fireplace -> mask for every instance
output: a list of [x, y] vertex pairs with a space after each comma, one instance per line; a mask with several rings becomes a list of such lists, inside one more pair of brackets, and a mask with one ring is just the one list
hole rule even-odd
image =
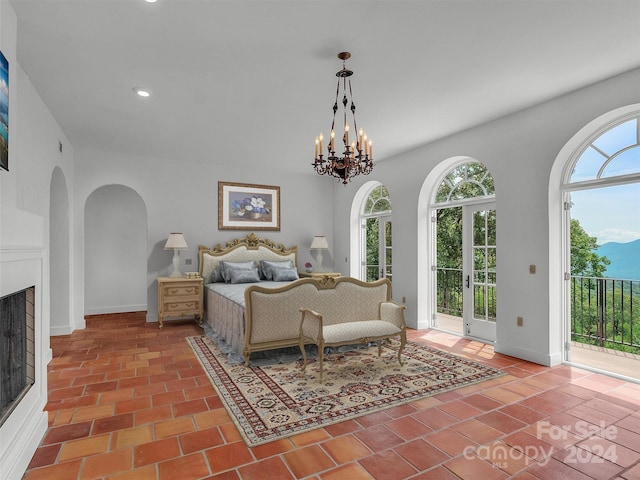
[[1, 426], [35, 382], [34, 317], [34, 286], [0, 298], [0, 424]]
[[[4, 245], [0, 242], [0, 439], [0, 479], [20, 479], [46, 431], [48, 416], [45, 409], [47, 400], [47, 364], [51, 358], [51, 351], [49, 347], [49, 331], [48, 298], [44, 295], [45, 251], [39, 246], [12, 246], [5, 240]], [[20, 229], [4, 229], [5, 239], [8, 232], [14, 232]], [[3, 225], [8, 216], [4, 211]]]

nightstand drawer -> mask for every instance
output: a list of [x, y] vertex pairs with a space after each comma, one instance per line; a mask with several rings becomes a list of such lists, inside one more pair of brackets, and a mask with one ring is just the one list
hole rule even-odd
[[178, 313], [198, 313], [200, 304], [198, 299], [196, 298], [191, 300], [186, 300], [180, 299], [180, 301], [174, 301], [172, 300], [166, 301], [164, 310], [167, 314]]
[[176, 285], [164, 286], [164, 297], [181, 297], [186, 296], [201, 295], [200, 286], [197, 284], [190, 285], [188, 284], [182, 284]]

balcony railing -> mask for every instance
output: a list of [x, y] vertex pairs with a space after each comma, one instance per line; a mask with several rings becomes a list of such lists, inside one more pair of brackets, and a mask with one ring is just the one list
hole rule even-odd
[[462, 291], [463, 279], [462, 270], [453, 268], [437, 268], [437, 312], [447, 314], [453, 316], [462, 317], [463, 313]]
[[[451, 268], [437, 268], [437, 312], [459, 317], [463, 317], [463, 273], [461, 269]], [[473, 297], [474, 318], [491, 321], [496, 321], [496, 289], [494, 283], [473, 283]], [[495, 272], [489, 272], [489, 276], [495, 281]]]
[[[571, 276], [571, 339], [578, 342], [640, 354], [640, 281], [619, 279]], [[463, 317], [462, 291], [463, 287], [462, 270], [453, 268], [437, 268], [437, 312], [457, 317]]]
[[636, 353], [640, 353], [640, 281], [593, 277], [571, 276], [571, 336], [574, 341]]

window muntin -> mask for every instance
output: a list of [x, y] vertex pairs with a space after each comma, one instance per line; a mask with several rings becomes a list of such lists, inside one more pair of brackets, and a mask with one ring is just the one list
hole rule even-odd
[[365, 201], [363, 209], [363, 215], [377, 215], [385, 213], [390, 213], [392, 209], [388, 189], [383, 185], [375, 186]]
[[437, 204], [472, 198], [495, 195], [493, 178], [487, 169], [482, 163], [476, 162], [468, 162], [454, 168], [447, 174], [438, 188], [435, 201]]
[[606, 178], [622, 177], [640, 173], [639, 116], [618, 124], [596, 137], [587, 145], [579, 156], [574, 166], [569, 183], [575, 183]]

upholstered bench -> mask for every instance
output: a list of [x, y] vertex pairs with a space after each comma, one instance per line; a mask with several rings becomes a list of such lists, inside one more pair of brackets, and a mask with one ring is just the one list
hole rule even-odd
[[[299, 343], [303, 358], [303, 370], [306, 370], [307, 358], [304, 346], [306, 342], [317, 345], [320, 374], [319, 381], [323, 382], [323, 360], [325, 347], [362, 343], [378, 342], [378, 355], [381, 355], [382, 341], [398, 335], [400, 339], [400, 346], [398, 352], [398, 362], [402, 365], [402, 352], [406, 342], [406, 328], [404, 316], [404, 307], [388, 300], [377, 302], [377, 315], [371, 315], [371, 305], [364, 307], [361, 302], [370, 302], [372, 298], [367, 298], [367, 286], [358, 287], [352, 283], [351, 288], [334, 290], [334, 295], [325, 304], [322, 309], [299, 308], [301, 313]], [[359, 299], [358, 290], [362, 294]]]

